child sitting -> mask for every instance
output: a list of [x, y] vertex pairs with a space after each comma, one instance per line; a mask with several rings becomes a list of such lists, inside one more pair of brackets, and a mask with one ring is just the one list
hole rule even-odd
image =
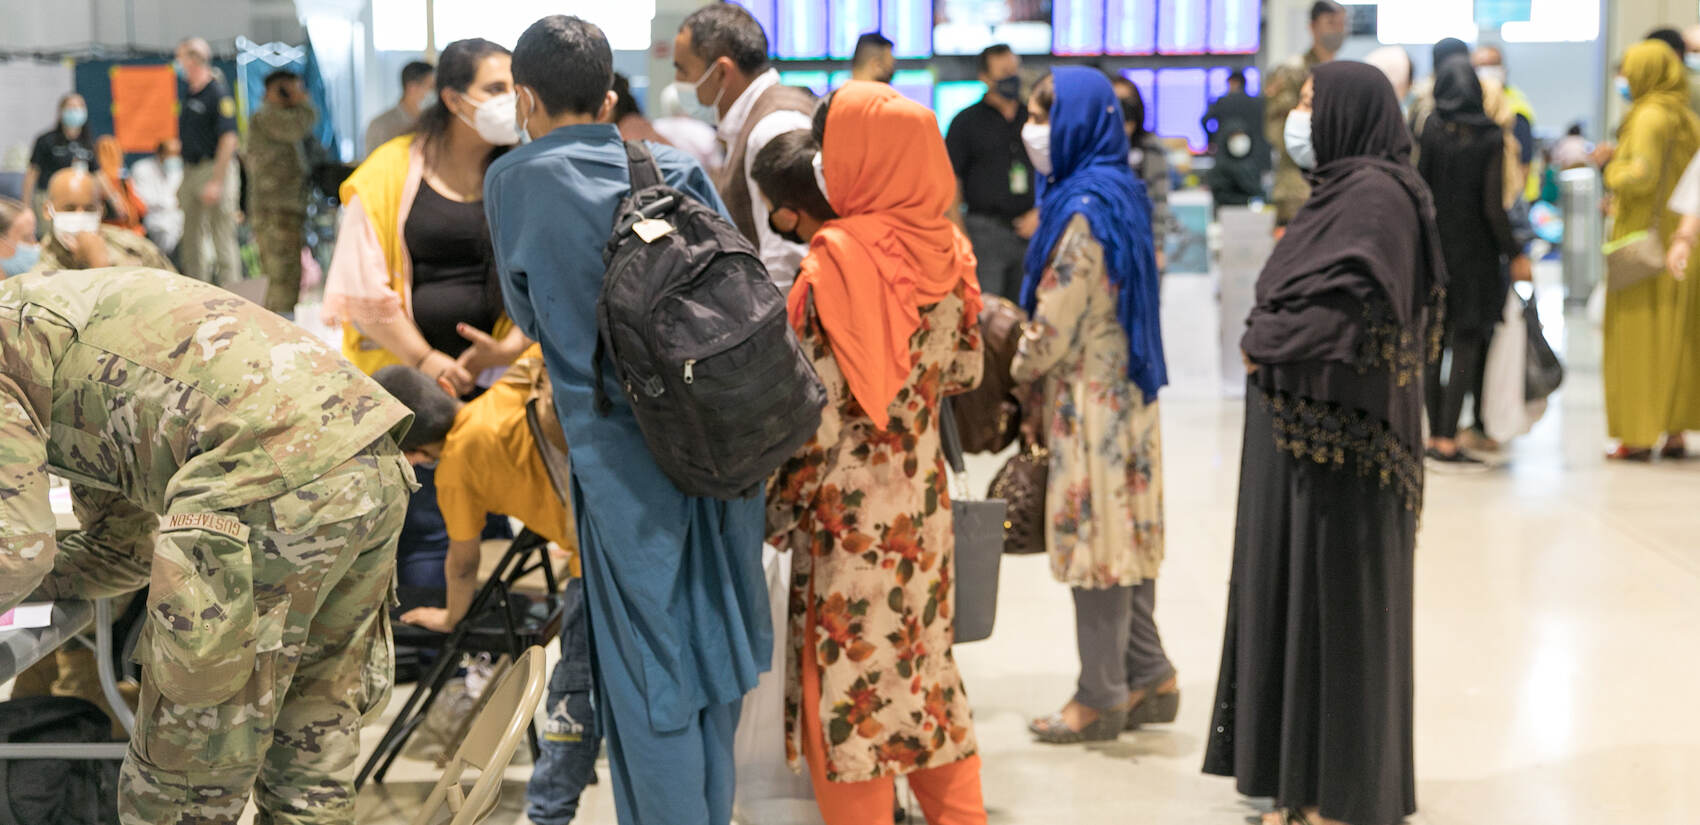
[[[445, 572], [445, 608], [417, 607], [401, 616], [403, 622], [445, 634], [465, 617], [477, 589], [482, 535], [489, 513], [511, 516], [570, 554], [572, 578], [565, 586], [566, 611], [561, 632], [562, 656], [549, 683], [548, 714], [540, 758], [528, 789], [528, 818], [538, 825], [565, 825], [574, 818], [583, 788], [592, 781], [600, 743], [592, 713], [592, 682], [582, 583], [578, 576], [577, 541], [566, 496], [565, 445], [552, 405], [540, 350], [535, 344], [513, 364], [501, 380], [472, 402], [461, 402], [419, 370], [402, 366], [385, 367], [373, 376], [389, 393], [414, 411], [414, 425], [400, 444], [410, 463], [435, 467], [438, 502], [450, 540]], [[534, 417], [543, 436], [541, 443], [532, 426]]]

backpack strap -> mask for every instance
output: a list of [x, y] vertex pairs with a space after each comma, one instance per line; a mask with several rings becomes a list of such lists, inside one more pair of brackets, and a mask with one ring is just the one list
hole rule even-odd
[[641, 141], [625, 141], [631, 187], [634, 193], [641, 190], [666, 185], [663, 176], [652, 154]]

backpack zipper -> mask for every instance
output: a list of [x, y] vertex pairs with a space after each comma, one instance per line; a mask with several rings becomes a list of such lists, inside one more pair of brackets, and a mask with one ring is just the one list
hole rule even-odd
[[684, 362], [684, 370], [683, 379], [685, 384], [689, 385], [694, 383], [694, 366], [697, 362], [697, 359], [689, 359]]

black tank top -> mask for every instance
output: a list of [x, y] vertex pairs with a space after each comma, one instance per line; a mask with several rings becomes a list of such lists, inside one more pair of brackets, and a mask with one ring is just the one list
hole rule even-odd
[[456, 357], [471, 344], [456, 331], [457, 324], [464, 323], [490, 333], [501, 313], [499, 294], [493, 287], [493, 256], [490, 237], [481, 201], [459, 202], [445, 197], [422, 180], [403, 232], [413, 264], [413, 316], [424, 338], [434, 349]]

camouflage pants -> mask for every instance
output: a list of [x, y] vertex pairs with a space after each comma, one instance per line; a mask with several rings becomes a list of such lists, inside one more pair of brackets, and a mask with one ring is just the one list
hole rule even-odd
[[[144, 639], [137, 652], [144, 673], [135, 731], [120, 777], [119, 806], [121, 825], [236, 825], [252, 791], [258, 810], [257, 825], [351, 824], [354, 820], [354, 779], [363, 717], [387, 704], [393, 667], [388, 606], [394, 576], [395, 548], [413, 478], [397, 449], [387, 440], [296, 491], [231, 512], [250, 528], [254, 595], [258, 616], [283, 616], [280, 643], [268, 650], [262, 637], [251, 674], [234, 696], [209, 707], [175, 704], [154, 686], [153, 669], [161, 666]], [[62, 554], [45, 590], [71, 596], [79, 589], [60, 574], [101, 565]]]
[[264, 305], [267, 309], [280, 314], [293, 313], [299, 301], [302, 275], [301, 254], [305, 239], [304, 227], [305, 215], [286, 211], [256, 210], [251, 217], [253, 235], [259, 253], [261, 268], [268, 282]]

